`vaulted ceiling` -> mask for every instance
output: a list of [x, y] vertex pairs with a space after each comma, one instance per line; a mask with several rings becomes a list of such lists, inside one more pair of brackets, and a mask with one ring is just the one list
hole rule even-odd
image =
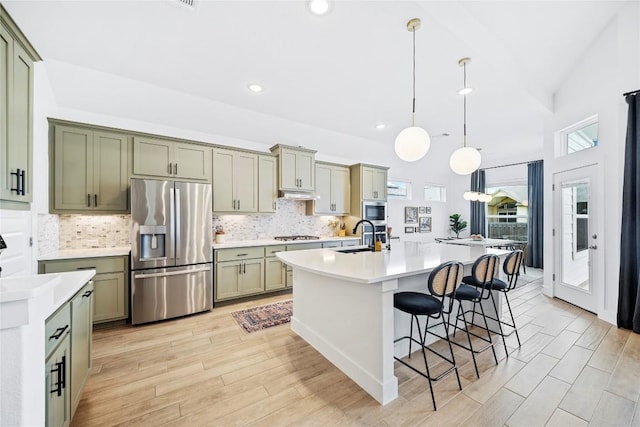
[[[409, 125], [411, 106], [412, 35], [405, 27], [409, 18], [420, 17], [423, 26], [416, 34], [416, 123], [435, 135], [448, 133], [452, 136], [435, 138], [432, 144], [447, 153], [461, 146], [462, 98], [456, 93], [462, 85], [462, 71], [456, 62], [465, 55], [473, 58], [467, 69], [469, 85], [475, 89], [468, 97], [469, 145], [481, 147], [484, 158], [496, 161], [514, 156], [542, 157], [542, 119], [553, 111], [553, 94], [625, 1], [332, 1], [330, 12], [320, 17], [309, 13], [306, 1], [196, 1], [194, 8], [185, 7], [176, 0], [136, 1], [1, 1], [44, 59], [57, 102], [64, 107], [82, 110], [265, 143], [296, 143], [349, 152], [344, 141], [390, 151], [398, 131]], [[305, 130], [320, 129], [323, 136], [300, 141]], [[257, 95], [247, 90], [248, 83], [262, 83], [265, 91]], [[332, 148], [331, 135], [341, 142]], [[384, 122], [384, 130], [374, 127]]]

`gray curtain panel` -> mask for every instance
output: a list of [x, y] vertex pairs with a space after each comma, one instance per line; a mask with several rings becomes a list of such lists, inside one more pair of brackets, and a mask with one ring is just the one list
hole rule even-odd
[[[480, 234], [486, 237], [486, 225], [485, 202], [471, 201], [470, 231], [471, 234]], [[485, 192], [485, 170], [482, 169], [472, 172], [470, 190], [483, 193]]]
[[528, 218], [528, 245], [525, 265], [536, 268], [543, 268], [543, 227], [544, 223], [543, 200], [543, 160], [538, 160], [528, 164], [528, 197], [529, 201]]
[[617, 322], [619, 327], [630, 329], [640, 334], [640, 190], [640, 97], [637, 93], [625, 96], [628, 104], [628, 121], [626, 139], [623, 193], [619, 281], [619, 292]]

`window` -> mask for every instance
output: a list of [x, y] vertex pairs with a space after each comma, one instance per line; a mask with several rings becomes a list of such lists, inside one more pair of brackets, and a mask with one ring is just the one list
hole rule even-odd
[[597, 116], [593, 116], [560, 131], [558, 135], [556, 146], [556, 157], [567, 155], [598, 146], [598, 135], [599, 125]]
[[411, 200], [411, 182], [399, 179], [395, 179], [387, 182], [387, 195], [388, 199], [398, 199]]
[[504, 238], [524, 242], [528, 240], [528, 185], [524, 184], [506, 184], [502, 185], [486, 186], [486, 192], [492, 195], [492, 200], [486, 204], [487, 232], [487, 237], [492, 238]]
[[442, 202], [446, 202], [446, 187], [436, 184], [425, 184], [424, 189], [424, 197], [425, 201]]

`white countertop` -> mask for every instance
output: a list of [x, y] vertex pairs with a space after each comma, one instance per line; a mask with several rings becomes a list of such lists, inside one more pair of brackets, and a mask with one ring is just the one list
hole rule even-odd
[[247, 247], [264, 246], [283, 245], [302, 244], [306, 243], [340, 241], [347, 241], [360, 240], [360, 238], [356, 236], [339, 237], [335, 236], [330, 237], [326, 236], [315, 240], [299, 240], [283, 241], [272, 239], [243, 240], [241, 241], [230, 241], [223, 243], [213, 243], [213, 249], [221, 249], [234, 248]]
[[41, 297], [46, 299], [43, 316], [46, 318], [74, 295], [85, 284], [95, 275], [96, 270], [79, 270], [79, 271], [60, 273], [38, 275], [17, 277], [0, 278], [0, 303], [4, 304], [18, 301], [34, 299]]
[[349, 253], [341, 253], [333, 249], [313, 249], [301, 251], [280, 252], [275, 255], [288, 265], [329, 277], [333, 277], [360, 283], [373, 283], [423, 273], [430, 272], [433, 268], [446, 261], [455, 260], [459, 261], [466, 265], [471, 264], [480, 256], [486, 253], [492, 253], [503, 256], [510, 252], [504, 250], [456, 245], [445, 245], [434, 243], [406, 242], [394, 245], [390, 251]]
[[518, 243], [517, 241], [508, 239], [489, 238], [485, 238], [481, 240], [476, 240], [469, 238], [460, 238], [456, 239], [442, 240], [440, 243], [456, 245], [474, 246], [487, 247], [495, 247], [506, 246]]
[[67, 259], [69, 259], [103, 257], [116, 256], [124, 256], [129, 255], [130, 247], [126, 246], [127, 247], [103, 248], [78, 249], [60, 250], [56, 252], [42, 256], [37, 259], [40, 261], [45, 261]]

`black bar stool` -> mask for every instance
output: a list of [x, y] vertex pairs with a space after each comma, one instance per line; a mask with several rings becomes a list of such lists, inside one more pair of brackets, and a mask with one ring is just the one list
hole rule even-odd
[[[453, 371], [455, 371], [460, 391], [462, 388], [449, 335], [448, 322], [445, 322], [444, 314], [450, 315], [454, 301], [450, 297], [445, 305], [445, 298], [454, 294], [463, 276], [463, 266], [460, 262], [451, 261], [440, 265], [431, 272], [428, 279], [428, 289], [430, 294], [418, 292], [401, 292], [394, 294], [394, 308], [411, 315], [410, 335], [396, 339], [394, 343], [409, 338], [409, 359], [411, 355], [411, 347], [414, 342], [421, 347], [426, 373], [414, 367], [400, 358], [393, 356], [396, 360], [424, 377], [428, 380], [434, 409], [437, 410], [432, 383], [441, 379]], [[451, 364], [449, 368], [435, 378], [431, 376], [425, 350], [429, 351]], [[447, 341], [451, 356], [450, 358], [430, 348], [425, 345], [427, 334], [431, 334]], [[430, 330], [442, 324], [446, 332], [444, 336], [438, 335]], [[425, 330], [423, 335], [420, 325], [418, 316], [426, 316]], [[416, 340], [413, 336], [413, 323], [415, 319], [420, 340]], [[442, 319], [441, 322], [429, 326], [429, 319]]]
[[[463, 284], [459, 286], [454, 295], [454, 299], [459, 302], [454, 327], [454, 336], [457, 329], [464, 329], [467, 335], [468, 341], [468, 347], [460, 343], [453, 341], [452, 343], [470, 351], [471, 353], [477, 377], [479, 378], [479, 372], [476, 359], [475, 354], [491, 349], [497, 366], [498, 362], [483, 306], [481, 301], [489, 299], [491, 294], [490, 287], [499, 266], [499, 259], [497, 255], [491, 254], [484, 254], [473, 263], [471, 276], [465, 276], [462, 280]], [[487, 337], [481, 336], [473, 332], [469, 331], [466, 316], [470, 312], [472, 315], [471, 325], [480, 327], [487, 332]], [[486, 343], [482, 348], [474, 348], [471, 341], [470, 334]], [[481, 315], [484, 322], [484, 327], [475, 324], [475, 318], [476, 314]], [[462, 303], [466, 301], [474, 304], [472, 308], [465, 310]], [[464, 328], [457, 326], [460, 319], [463, 322]], [[480, 312], [476, 311], [479, 306]], [[471, 281], [473, 285], [469, 284]]]
[[[503, 266], [503, 271], [507, 278], [506, 282], [494, 276], [487, 289], [502, 292], [508, 308], [511, 319], [511, 323], [502, 319], [501, 313], [498, 313], [497, 303], [492, 292], [489, 292], [497, 317], [485, 316], [490, 319], [498, 323], [499, 331], [490, 331], [494, 333], [499, 334], [502, 338], [506, 355], [509, 356], [505, 340], [505, 334], [502, 327], [503, 324], [512, 328], [515, 332], [519, 348], [521, 344], [507, 293], [516, 287], [519, 276], [520, 268], [523, 263], [524, 252], [518, 249], [511, 252], [505, 259]], [[463, 282], [469, 285], [479, 287], [483, 285], [478, 282], [472, 277], [464, 277]]]

